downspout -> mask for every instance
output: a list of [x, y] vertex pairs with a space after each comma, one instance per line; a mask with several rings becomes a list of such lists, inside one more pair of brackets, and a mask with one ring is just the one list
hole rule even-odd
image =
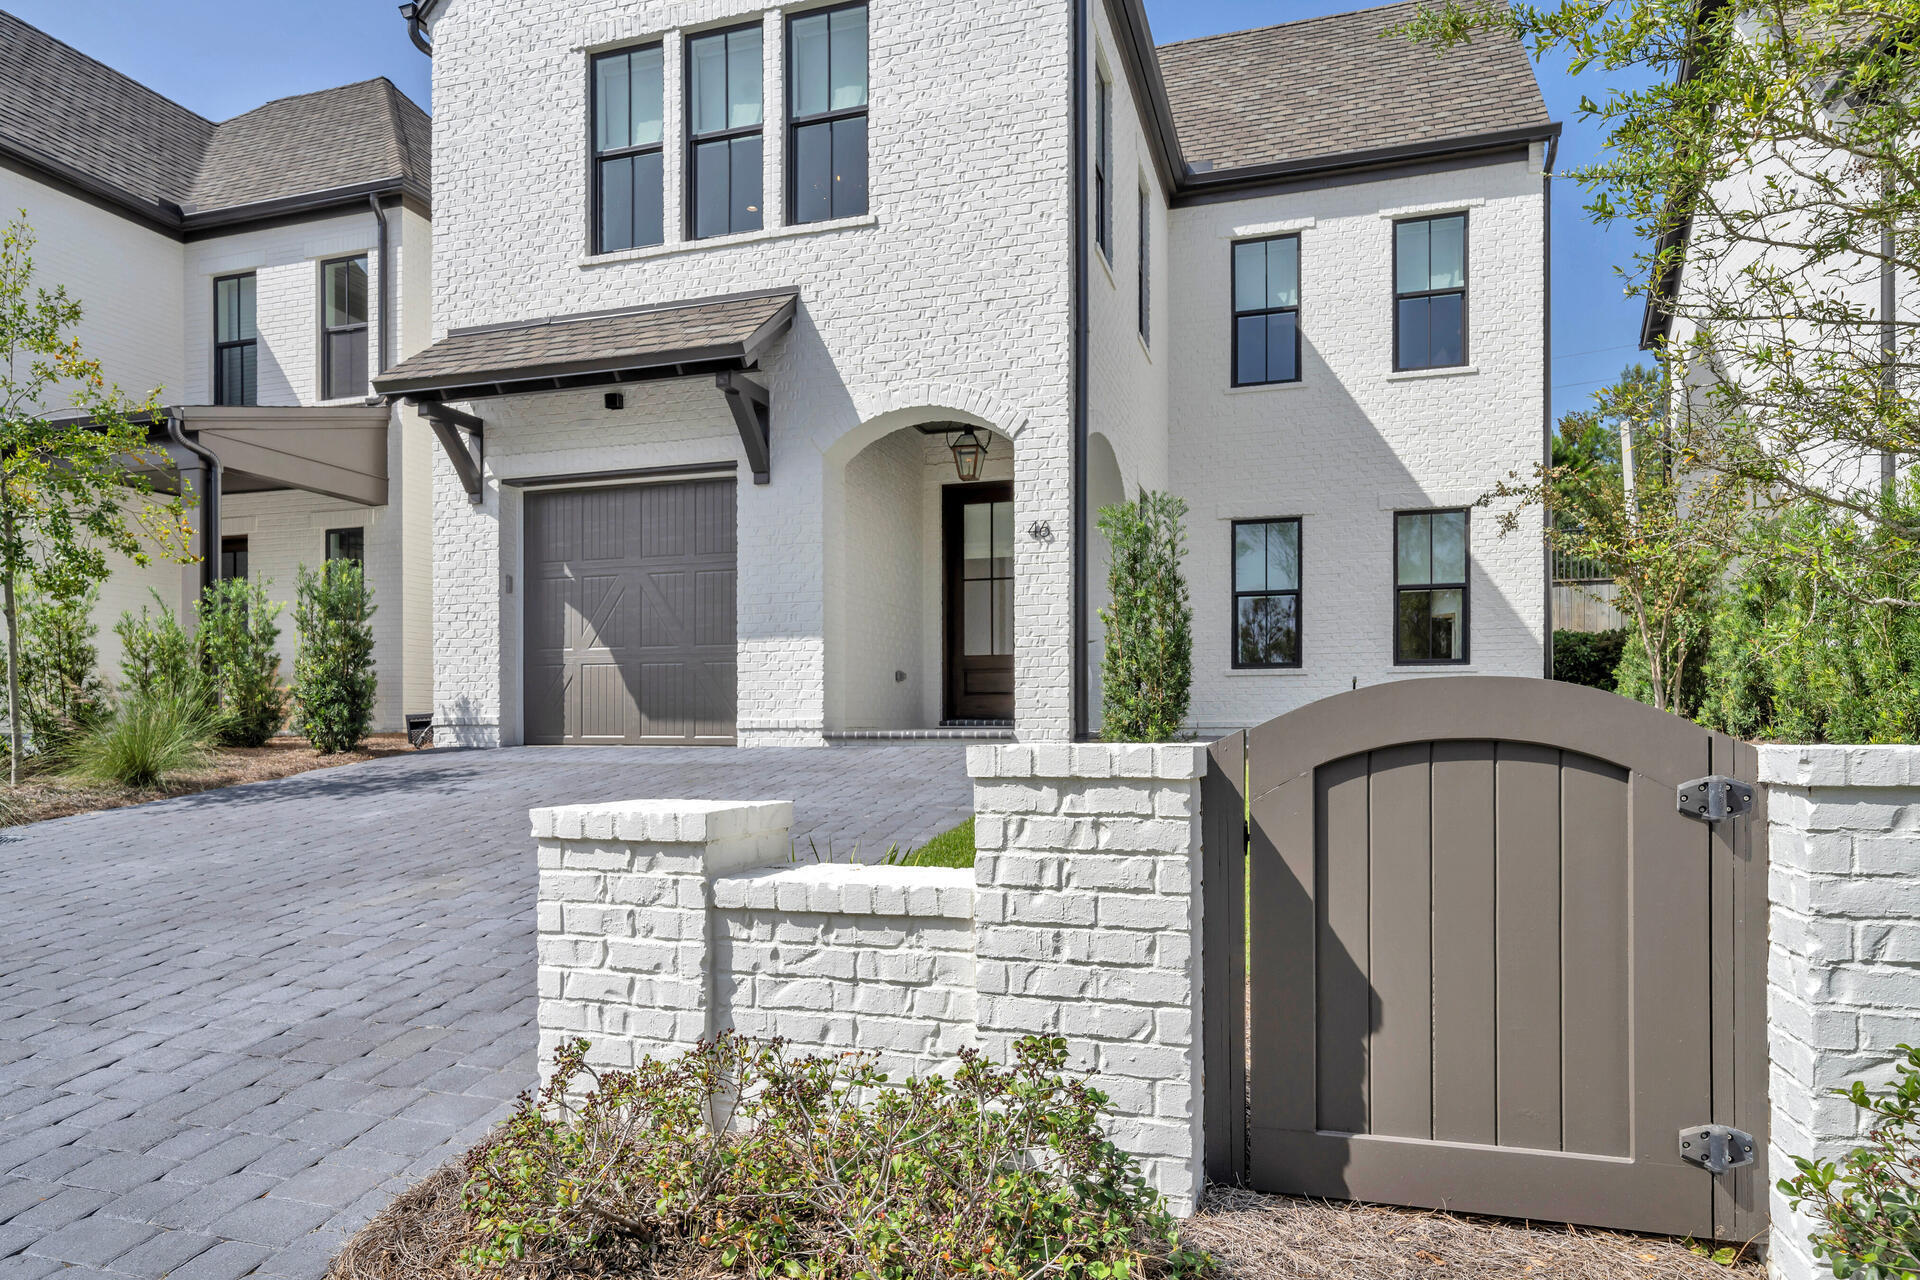
[[1085, 740], [1089, 728], [1088, 581], [1088, 539], [1090, 535], [1087, 459], [1089, 426], [1087, 381], [1089, 352], [1087, 274], [1088, 241], [1084, 173], [1086, 161], [1086, 71], [1091, 0], [1072, 0], [1071, 130], [1070, 209], [1072, 222], [1070, 274], [1072, 351], [1070, 369], [1072, 527], [1071, 556], [1072, 595], [1070, 632], [1072, 649], [1071, 734], [1074, 740]]
[[[1543, 292], [1548, 312], [1542, 335], [1543, 417], [1543, 464], [1552, 467], [1554, 427], [1552, 398], [1552, 225], [1551, 178], [1557, 154], [1558, 137], [1554, 136], [1545, 143], [1542, 179], [1543, 197]], [[1550, 537], [1551, 513], [1543, 513], [1543, 553], [1546, 560], [1544, 678], [1552, 680], [1554, 672], [1555, 623], [1554, 614], [1554, 552]]]
[[199, 458], [206, 464], [208, 476], [206, 490], [200, 497], [200, 528], [203, 551], [200, 578], [203, 592], [217, 580], [219, 569], [220, 503], [222, 484], [222, 463], [216, 454], [184, 434], [178, 415], [169, 413], [165, 419], [170, 442]]
[[408, 36], [412, 43], [430, 59], [433, 55], [433, 47], [426, 37], [422, 26], [424, 5], [420, 3], [407, 3], [399, 6], [399, 13], [408, 21]]
[[378, 227], [377, 244], [379, 279], [377, 302], [379, 317], [379, 330], [375, 353], [377, 371], [383, 375], [388, 367], [390, 323], [390, 296], [391, 262], [388, 220], [382, 208], [378, 194], [369, 194], [369, 204]]

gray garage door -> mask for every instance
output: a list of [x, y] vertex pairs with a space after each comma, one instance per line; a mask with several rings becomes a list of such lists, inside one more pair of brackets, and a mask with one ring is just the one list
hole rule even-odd
[[731, 479], [534, 493], [526, 498], [526, 739], [535, 744], [721, 744], [733, 742], [735, 731], [735, 485]]

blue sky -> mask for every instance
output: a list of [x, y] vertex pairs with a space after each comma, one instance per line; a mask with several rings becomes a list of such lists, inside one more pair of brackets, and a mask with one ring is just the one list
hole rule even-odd
[[[0, 0], [10, 11], [208, 117], [221, 120], [275, 98], [384, 74], [426, 106], [429, 98], [429, 61], [410, 45], [393, 0], [277, 0], [264, 6], [227, 0]], [[1578, 187], [1561, 179], [1554, 194], [1554, 395], [1556, 415], [1583, 403], [1590, 393], [1635, 358], [1640, 310], [1612, 268], [1630, 264], [1634, 247], [1627, 227], [1602, 232], [1587, 221]], [[1168, 41], [1265, 25], [1358, 7], [1356, 0], [1145, 0], [1157, 40]], [[1580, 87], [1597, 97], [1599, 84], [1576, 85], [1560, 64], [1536, 67], [1548, 108], [1566, 127], [1560, 162], [1562, 169], [1597, 155], [1601, 138], [1574, 117]]]

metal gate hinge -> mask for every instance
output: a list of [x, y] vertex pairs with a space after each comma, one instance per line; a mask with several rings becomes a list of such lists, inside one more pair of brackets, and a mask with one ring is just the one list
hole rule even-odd
[[1677, 789], [1676, 800], [1678, 813], [1697, 820], [1712, 823], [1749, 812], [1753, 805], [1755, 793], [1751, 784], [1722, 775], [1713, 775], [1681, 784]]
[[1750, 1134], [1727, 1126], [1710, 1124], [1690, 1127], [1680, 1131], [1678, 1137], [1679, 1153], [1682, 1159], [1716, 1176], [1731, 1169], [1751, 1165], [1754, 1161], [1754, 1139]]

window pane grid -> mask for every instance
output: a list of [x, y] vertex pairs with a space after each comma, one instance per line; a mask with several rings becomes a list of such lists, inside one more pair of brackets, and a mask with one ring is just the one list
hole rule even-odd
[[762, 33], [758, 24], [691, 38], [688, 42], [688, 131], [690, 230], [693, 239], [758, 230], [762, 228]]
[[1096, 244], [1111, 261], [1112, 253], [1112, 218], [1109, 179], [1111, 168], [1111, 84], [1104, 71], [1096, 71], [1094, 184]]
[[1394, 225], [1395, 346], [1395, 370], [1454, 367], [1466, 363], [1466, 313], [1467, 277], [1466, 214], [1400, 221]]
[[322, 399], [335, 399], [365, 395], [368, 388], [368, 341], [369, 329], [368, 258], [362, 256], [322, 263]]
[[1238, 242], [1232, 247], [1233, 301], [1233, 358], [1232, 386], [1246, 386], [1299, 381], [1299, 236], [1291, 235], [1262, 240]]
[[217, 279], [214, 283], [215, 341], [213, 380], [213, 400], [216, 405], [251, 405], [257, 403], [257, 378], [256, 275], [248, 274]]
[[608, 253], [664, 243], [663, 145], [664, 141], [664, 51], [658, 44], [598, 55], [592, 62], [593, 131], [594, 253]]
[[1302, 663], [1301, 626], [1300, 522], [1298, 518], [1233, 522], [1232, 610], [1233, 662], [1234, 668], [1299, 667]]
[[866, 5], [854, 5], [789, 19], [788, 34], [791, 114], [788, 133], [789, 221], [799, 224], [863, 215], [868, 208], [868, 18]]
[[1395, 528], [1395, 662], [1402, 664], [1462, 663], [1468, 661], [1468, 512], [1457, 510], [1398, 513]]

